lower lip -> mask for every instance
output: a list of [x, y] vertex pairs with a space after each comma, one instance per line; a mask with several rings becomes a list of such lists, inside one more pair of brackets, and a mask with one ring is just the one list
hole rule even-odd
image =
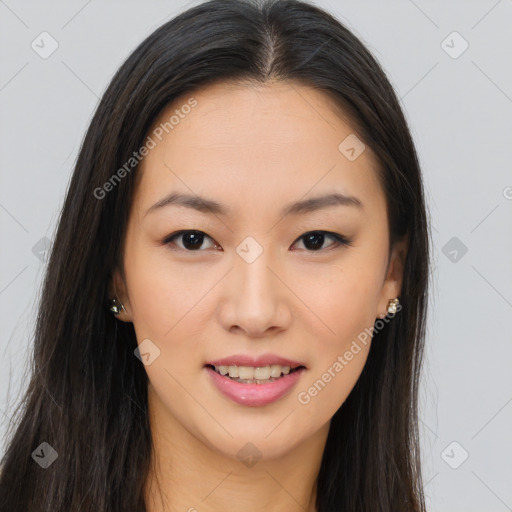
[[206, 367], [207, 370], [213, 383], [222, 394], [233, 401], [239, 404], [249, 406], [263, 406], [276, 401], [281, 398], [291, 390], [295, 385], [305, 369], [302, 368], [291, 373], [283, 376], [273, 382], [261, 384], [246, 384], [234, 381], [228, 377], [222, 376], [210, 367]]

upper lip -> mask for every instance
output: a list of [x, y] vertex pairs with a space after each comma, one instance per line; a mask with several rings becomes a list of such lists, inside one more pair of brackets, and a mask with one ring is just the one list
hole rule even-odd
[[219, 366], [242, 366], [263, 367], [273, 365], [290, 366], [292, 369], [301, 366], [307, 367], [304, 363], [293, 360], [272, 354], [264, 354], [257, 357], [241, 354], [236, 354], [220, 359], [209, 361], [205, 364], [218, 367]]

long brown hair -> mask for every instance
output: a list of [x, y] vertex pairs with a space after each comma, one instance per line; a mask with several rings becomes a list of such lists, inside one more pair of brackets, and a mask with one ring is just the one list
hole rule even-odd
[[[108, 286], [114, 267], [122, 267], [122, 244], [137, 177], [136, 166], [101, 198], [96, 193], [142, 144], [157, 115], [176, 97], [206, 85], [224, 81], [257, 82], [280, 79], [313, 86], [333, 99], [356, 125], [362, 140], [373, 150], [380, 164], [379, 176], [387, 201], [391, 243], [405, 233], [411, 234], [400, 298], [403, 308], [389, 324], [375, 332], [367, 362], [355, 387], [332, 419], [317, 484], [317, 508], [319, 512], [393, 511], [425, 511], [420, 465], [417, 398], [425, 334], [429, 264], [429, 233], [420, 167], [410, 131], [392, 86], [376, 60], [354, 34], [327, 12], [308, 3], [292, 0], [213, 0], [188, 9], [156, 30], [135, 49], [116, 73], [101, 100], [84, 138], [62, 209], [47, 268], [36, 324], [31, 378], [13, 424], [0, 479], [0, 511], [145, 511], [144, 486], [149, 468], [151, 437], [147, 413], [147, 377], [143, 366], [133, 353], [137, 345], [133, 324], [116, 321], [106, 306]], [[45, 470], [33, 460], [32, 454], [44, 441], [54, 449], [59, 457]]]

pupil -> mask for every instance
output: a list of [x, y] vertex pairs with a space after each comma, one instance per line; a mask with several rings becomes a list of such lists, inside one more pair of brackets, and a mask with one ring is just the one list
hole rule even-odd
[[[304, 243], [307, 248], [317, 249], [322, 247], [324, 241], [324, 237], [325, 235], [321, 233], [314, 233], [305, 237]], [[308, 245], [312, 240], [312, 246], [308, 247]]]
[[203, 235], [199, 233], [195, 232], [191, 232], [189, 233], [185, 233], [183, 236], [183, 245], [188, 249], [195, 249], [201, 246], [202, 244]]

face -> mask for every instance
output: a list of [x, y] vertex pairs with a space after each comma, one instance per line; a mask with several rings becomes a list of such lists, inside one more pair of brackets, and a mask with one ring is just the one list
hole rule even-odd
[[[111, 286], [126, 308], [117, 318], [133, 323], [149, 380], [148, 399], [164, 428], [234, 459], [248, 441], [267, 459], [282, 456], [327, 431], [330, 420], [352, 390], [366, 362], [371, 340], [361, 341], [387, 307], [388, 301], [400, 294], [402, 267], [406, 246], [400, 241], [390, 252], [385, 196], [377, 177], [377, 163], [369, 147], [358, 146], [354, 130], [322, 93], [304, 86], [280, 82], [263, 86], [218, 84], [180, 98], [161, 114], [151, 131], [152, 147], [139, 166], [139, 180], [129, 219], [124, 246], [124, 277], [117, 270]], [[280, 376], [266, 383], [235, 382], [237, 369], [241, 378], [269, 379], [269, 370]], [[170, 194], [191, 196], [192, 200], [169, 200]], [[166, 130], [160, 126], [176, 114]], [[317, 200], [336, 193], [336, 199]]]

